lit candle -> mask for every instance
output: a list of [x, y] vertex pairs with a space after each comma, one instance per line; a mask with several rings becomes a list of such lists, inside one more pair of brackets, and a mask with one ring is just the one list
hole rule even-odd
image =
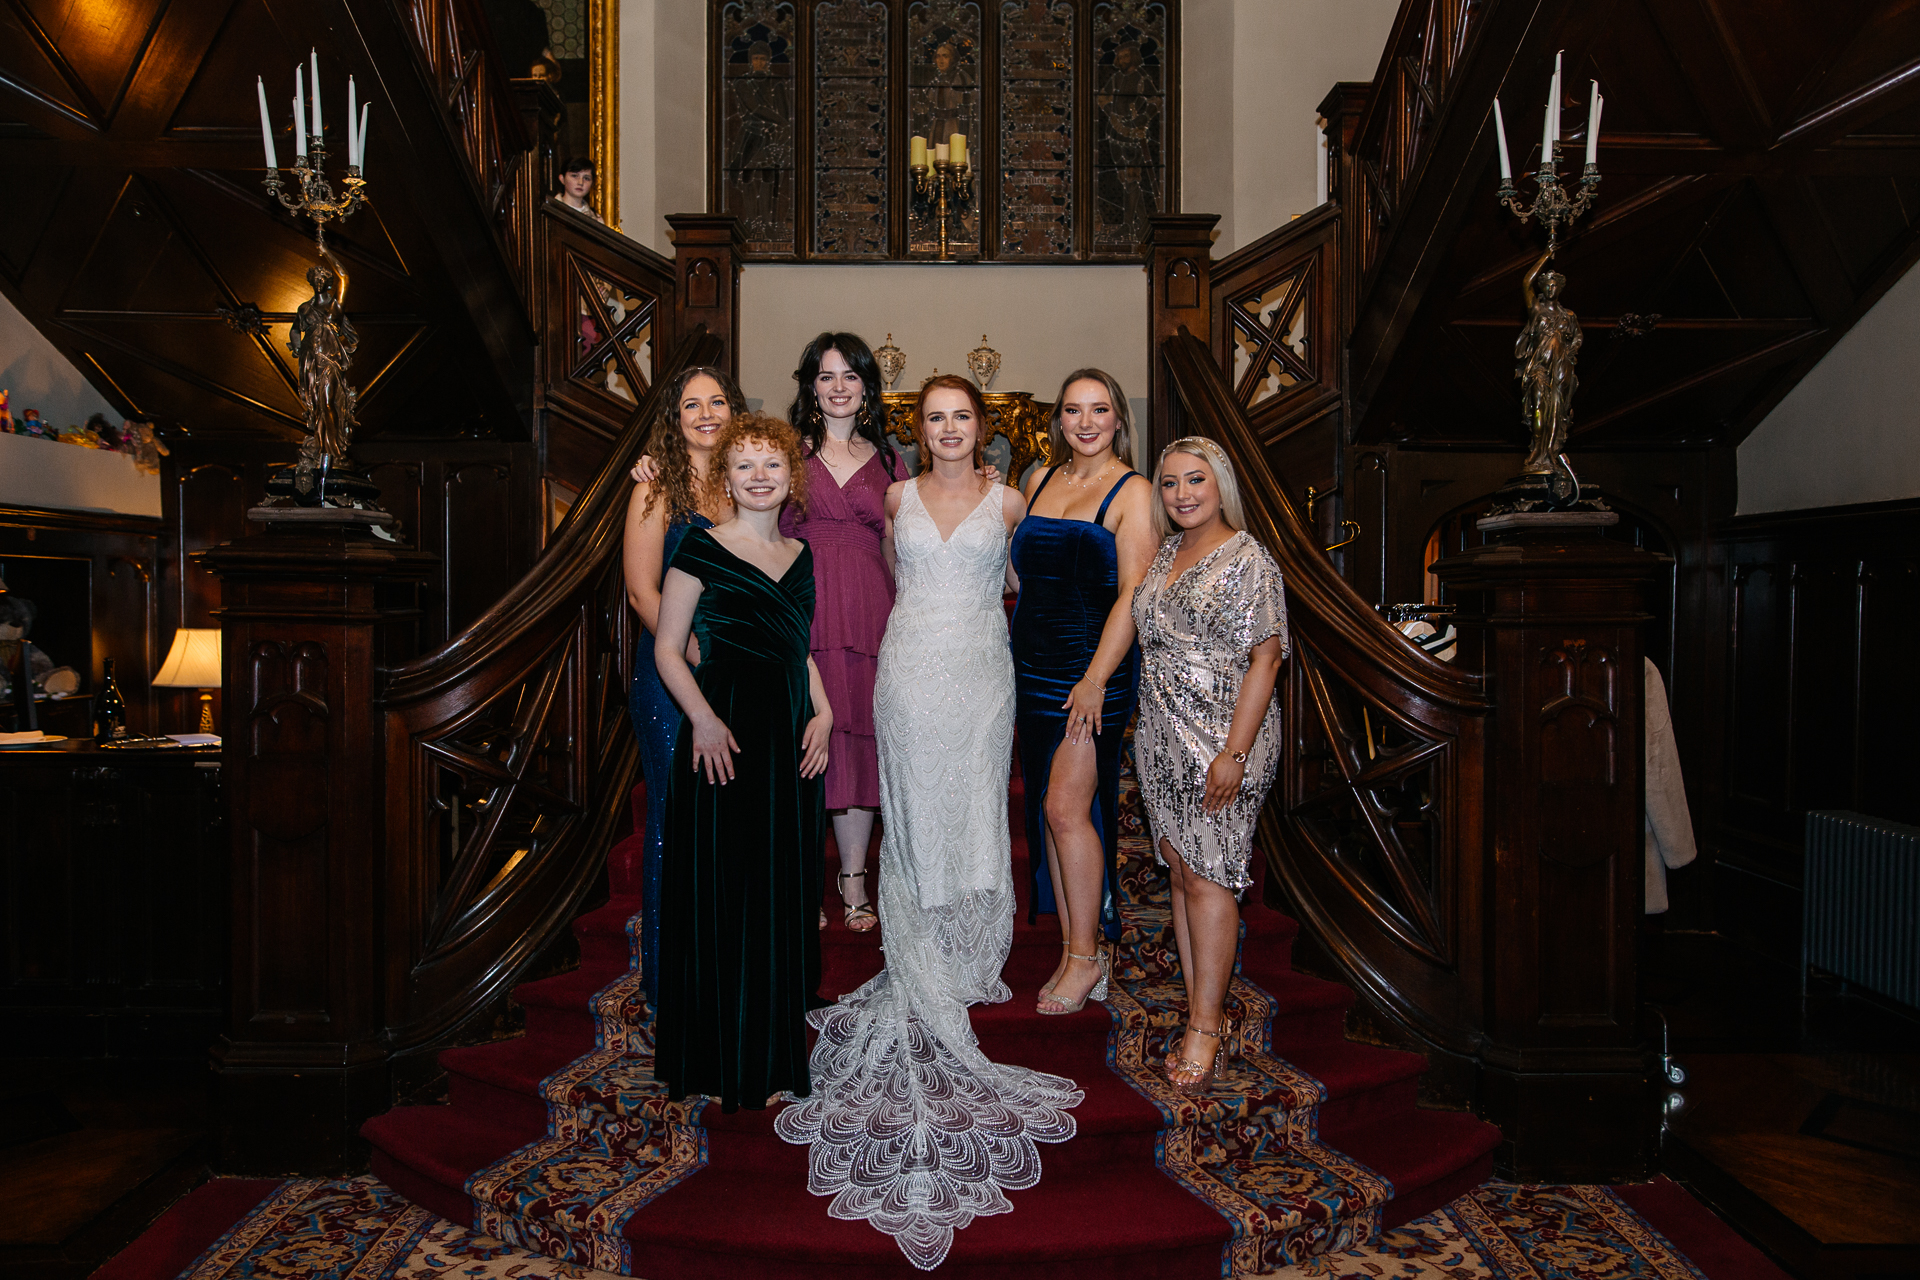
[[947, 163], [950, 158], [950, 144], [944, 142], [935, 144], [935, 163]]
[[1600, 134], [1600, 123], [1603, 106], [1603, 98], [1598, 89], [1597, 80], [1590, 81], [1590, 105], [1588, 125], [1585, 164], [1590, 167], [1597, 166], [1597, 147]]
[[311, 50], [312, 112], [312, 133], [316, 147], [325, 148], [324, 138], [320, 84], [317, 58], [317, 50]]
[[910, 167], [917, 169], [923, 169], [927, 167], [927, 157], [928, 145], [926, 137], [915, 135], [910, 140]]
[[257, 76], [257, 87], [266, 166], [270, 170], [278, 170], [276, 152], [263, 78]]
[[349, 81], [348, 114], [347, 118], [348, 136], [348, 166], [358, 166], [360, 161], [357, 137], [356, 125], [359, 113], [357, 105], [356, 86], [353, 78], [350, 74]]
[[967, 140], [965, 134], [955, 133], [950, 136], [949, 149], [953, 164], [957, 167], [965, 167], [967, 159]]
[[364, 178], [366, 165], [366, 152], [368, 129], [370, 121], [370, 104], [363, 104], [358, 132], [359, 164]]
[[294, 100], [294, 130], [298, 156], [303, 158], [307, 156], [307, 120], [305, 102], [303, 69], [296, 65], [296, 92]]
[[1494, 114], [1496, 126], [1500, 173], [1503, 184], [1511, 182], [1511, 174], [1507, 142], [1499, 100], [1496, 96], [1494, 103]]

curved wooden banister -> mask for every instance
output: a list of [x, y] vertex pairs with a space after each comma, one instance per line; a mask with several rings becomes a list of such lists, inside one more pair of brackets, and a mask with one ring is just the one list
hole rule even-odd
[[[474, 624], [437, 651], [383, 672], [386, 843], [388, 862], [386, 926], [388, 1038], [395, 1053], [430, 1045], [490, 1002], [572, 917], [597, 874], [634, 784], [638, 757], [627, 719], [627, 694], [635, 634], [621, 573], [622, 534], [630, 485], [626, 472], [641, 450], [659, 395], [657, 380], [535, 566]], [[662, 374], [719, 358], [722, 343], [697, 326], [658, 367]]]
[[1481, 981], [1480, 896], [1485, 875], [1483, 794], [1489, 699], [1481, 677], [1431, 659], [1386, 623], [1339, 575], [1293, 507], [1240, 403], [1205, 344], [1184, 329], [1162, 343], [1160, 355], [1191, 427], [1221, 444], [1237, 468], [1250, 531], [1271, 550], [1285, 574], [1293, 649], [1282, 692], [1287, 738], [1280, 775], [1260, 822], [1261, 841], [1291, 904], [1349, 982], [1367, 993], [1376, 1006], [1434, 1047], [1470, 1055], [1476, 1046]]

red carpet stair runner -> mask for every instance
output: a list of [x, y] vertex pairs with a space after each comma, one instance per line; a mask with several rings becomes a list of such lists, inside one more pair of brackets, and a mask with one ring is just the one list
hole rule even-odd
[[[1006, 975], [1014, 1000], [972, 1010], [974, 1030], [989, 1057], [1071, 1077], [1085, 1090], [1074, 1141], [1045, 1148], [1039, 1186], [1009, 1195], [1016, 1209], [960, 1231], [943, 1274], [1051, 1278], [1066, 1264], [1076, 1276], [1210, 1277], [1261, 1272], [1367, 1239], [1375, 1230], [1429, 1214], [1488, 1178], [1497, 1131], [1470, 1116], [1415, 1107], [1421, 1057], [1344, 1040], [1349, 989], [1291, 971], [1292, 920], [1256, 905], [1246, 908], [1241, 973], [1232, 990], [1245, 1016], [1240, 1058], [1209, 1099], [1176, 1097], [1156, 1068], [1181, 1004], [1162, 874], [1153, 868], [1131, 778], [1123, 782], [1124, 932], [1112, 1003], [1056, 1019], [1033, 1013], [1034, 993], [1057, 961], [1060, 939], [1052, 916], [1028, 927], [1023, 900]], [[651, 1050], [629, 921], [638, 906], [638, 837], [629, 837], [610, 854], [613, 900], [575, 922], [583, 959], [577, 971], [519, 987], [528, 1027], [524, 1038], [446, 1051], [450, 1105], [398, 1109], [367, 1123], [375, 1173], [415, 1203], [501, 1239], [588, 1266], [658, 1279], [750, 1275], [817, 1279], [916, 1274], [890, 1238], [862, 1222], [836, 1221], [807, 1189], [807, 1151], [775, 1137], [771, 1113], [668, 1102], [650, 1075]], [[854, 990], [881, 966], [878, 933], [852, 934], [836, 921], [823, 938], [825, 994]], [[1012, 799], [1016, 883], [1027, 888], [1018, 781]]]

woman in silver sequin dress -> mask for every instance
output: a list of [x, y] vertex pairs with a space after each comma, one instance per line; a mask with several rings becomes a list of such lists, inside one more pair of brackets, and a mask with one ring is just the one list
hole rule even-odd
[[1186, 1033], [1165, 1059], [1169, 1081], [1179, 1093], [1205, 1093], [1228, 1058], [1234, 1030], [1223, 1010], [1239, 941], [1238, 894], [1248, 887], [1255, 821], [1280, 763], [1280, 708], [1273, 691], [1288, 648], [1281, 572], [1270, 554], [1247, 532], [1232, 465], [1217, 444], [1200, 437], [1184, 437], [1163, 450], [1156, 475], [1163, 544], [1132, 602], [1143, 662], [1135, 749], [1141, 792], [1159, 858], [1170, 870], [1173, 922], [1188, 1004]]

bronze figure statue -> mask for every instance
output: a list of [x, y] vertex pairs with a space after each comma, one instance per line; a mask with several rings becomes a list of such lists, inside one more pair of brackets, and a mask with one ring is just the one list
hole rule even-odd
[[343, 306], [349, 277], [333, 253], [322, 244], [326, 265], [316, 265], [306, 274], [314, 295], [298, 307], [287, 345], [298, 362], [300, 393], [305, 410], [308, 435], [302, 446], [297, 471], [304, 481], [314, 472], [344, 466], [354, 426], [357, 392], [345, 377], [359, 341]]
[[1524, 475], [1546, 477], [1547, 490], [1555, 502], [1567, 502], [1579, 493], [1579, 483], [1563, 455], [1571, 426], [1573, 396], [1578, 384], [1575, 367], [1583, 336], [1576, 314], [1559, 300], [1566, 279], [1560, 273], [1541, 270], [1552, 254], [1548, 250], [1528, 270], [1522, 285], [1529, 318], [1515, 344], [1516, 375], [1522, 383], [1523, 417], [1530, 436], [1530, 449], [1522, 470]]

